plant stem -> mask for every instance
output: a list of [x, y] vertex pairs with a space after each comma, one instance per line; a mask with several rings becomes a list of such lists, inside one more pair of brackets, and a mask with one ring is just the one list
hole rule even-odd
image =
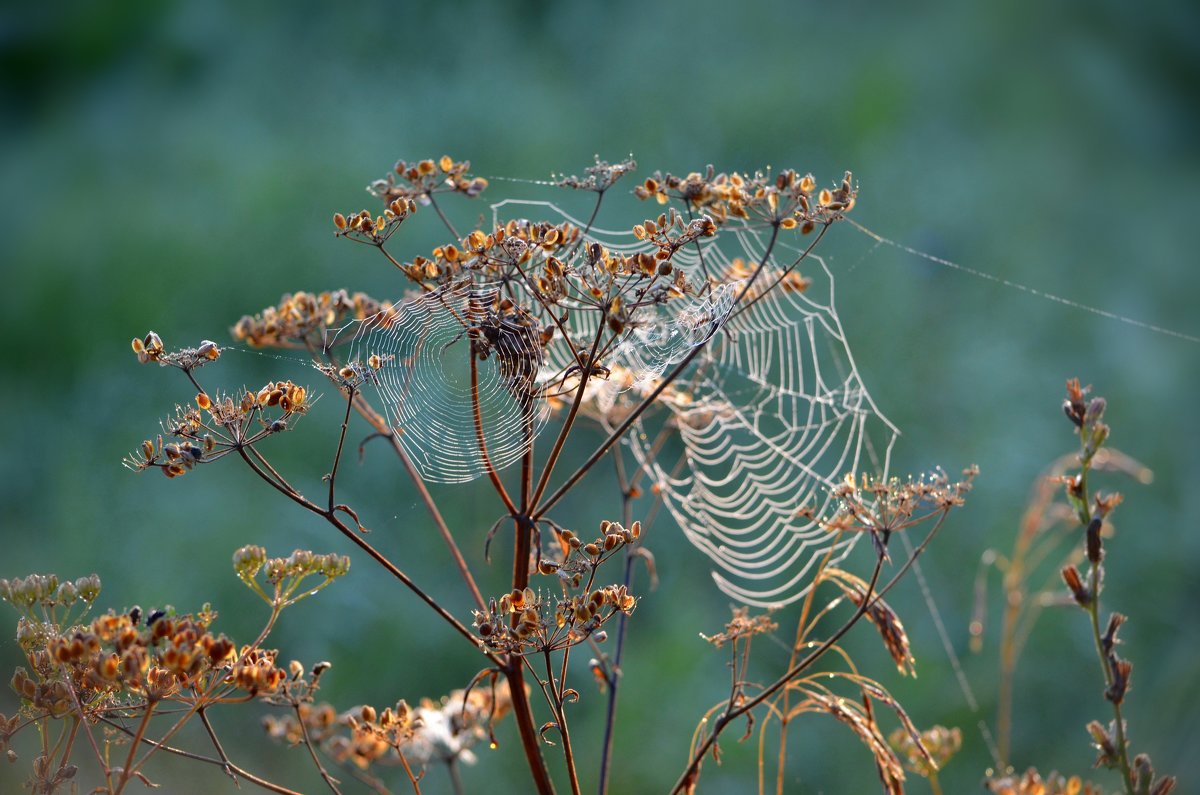
[[[1114, 675], [1104, 648], [1099, 619], [1100, 608], [1101, 562], [1092, 562], [1089, 574], [1089, 587], [1091, 599], [1084, 609], [1088, 612], [1095, 646], [1102, 669], [1107, 689], [1111, 689], [1114, 682]], [[1129, 762], [1122, 713], [1118, 701], [1110, 700], [1113, 709], [1117, 751], [1123, 789], [1129, 795], [1135, 795], [1133, 779]], [[1079, 490], [1080, 498], [1079, 514], [1082, 525], [1086, 528], [1090, 525], [1092, 519], [1090, 505], [1088, 501], [1088, 477], [1091, 461], [1084, 438], [1083, 429], [1079, 431], [1084, 450], [1080, 457], [1081, 467]]]

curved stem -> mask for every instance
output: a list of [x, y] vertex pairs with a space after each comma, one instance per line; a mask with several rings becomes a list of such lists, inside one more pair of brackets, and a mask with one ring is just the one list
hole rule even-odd
[[689, 782], [694, 782], [702, 761], [712, 748], [721, 732], [727, 725], [763, 702], [801, 673], [809, 668], [849, 631], [863, 616], [873, 601], [874, 590], [879, 578], [883, 562], [882, 556], [877, 556], [877, 560], [862, 601], [850, 618], [829, 637], [814, 649], [797, 664], [755, 696], [744, 701], [739, 705], [727, 704], [725, 711], [716, 719], [712, 730], [694, 751], [688, 765], [670, 791], [671, 795], [683, 791]]

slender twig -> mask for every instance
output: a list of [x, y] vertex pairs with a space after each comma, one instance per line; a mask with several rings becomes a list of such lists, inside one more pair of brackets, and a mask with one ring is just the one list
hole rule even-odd
[[202, 707], [197, 710], [197, 715], [209, 736], [218, 754], [218, 757], [224, 762], [225, 772], [236, 784], [238, 778], [234, 773], [227, 756], [208, 717], [206, 707]]
[[[254, 775], [230, 761], [208, 757], [181, 749], [170, 746], [143, 736], [141, 742], [159, 750], [196, 761], [221, 767], [229, 767], [241, 778], [259, 787], [279, 795], [304, 795], [296, 791], [291, 790]], [[99, 720], [132, 738], [134, 732], [110, 718], [101, 716]]]
[[115, 787], [113, 789], [113, 795], [120, 795], [126, 785], [130, 779], [134, 770], [134, 760], [140, 741], [144, 736], [154, 712], [157, 701], [151, 700], [144, 709], [143, 714], [133, 738], [124, 764]]
[[335, 507], [335, 484], [338, 468], [342, 455], [344, 444], [354, 400], [355, 391], [354, 387], [350, 387], [348, 391], [346, 409], [341, 427], [337, 446], [330, 472], [328, 476], [328, 511], [332, 513]]
[[313, 744], [298, 703], [291, 704], [303, 737], [303, 742], [314, 764], [325, 783], [335, 795], [341, 795], [337, 783], [328, 772], [318, 757], [316, 749]]
[[[622, 612], [618, 617], [618, 621], [614, 653], [604, 671], [608, 691], [597, 790], [600, 795], [604, 795], [607, 791], [615, 730], [616, 708], [622, 672], [621, 665], [627, 628], [627, 615]], [[622, 524], [627, 527], [632, 524], [632, 486], [626, 472], [620, 447], [612, 450], [618, 484], [622, 497]], [[633, 562], [632, 548], [627, 547], [624, 552], [624, 572], [623, 583], [627, 589], [631, 585]]]
[[872, 595], [880, 574], [884, 560], [882, 556], [878, 556], [862, 602], [851, 617], [829, 637], [818, 645], [798, 663], [755, 696], [744, 701], [740, 705], [727, 704], [725, 709], [716, 719], [711, 731], [693, 752], [686, 768], [670, 791], [671, 795], [682, 791], [688, 782], [693, 779], [703, 759], [712, 748], [723, 729], [729, 724], [766, 700], [813, 664], [846, 634], [862, 617], [873, 602]]
[[425, 195], [428, 199], [430, 204], [434, 209], [439, 217], [452, 235], [457, 240], [461, 240], [461, 236], [457, 233], [456, 229], [437, 203], [435, 199], [432, 191], [427, 191]]
[[[253, 471], [288, 498], [302, 507], [324, 518], [338, 529], [342, 534], [365, 552], [429, 606], [477, 649], [481, 647], [475, 635], [393, 563], [364, 539], [357, 531], [346, 526], [335, 513], [313, 503], [289, 487], [276, 483], [246, 452], [244, 448], [239, 447], [238, 452]], [[481, 649], [495, 663], [499, 664], [499, 659], [490, 651]]]
[[561, 676], [556, 686], [555, 677], [550, 653], [548, 649], [543, 652], [549, 688], [553, 698], [553, 707], [562, 744], [564, 759], [568, 771], [572, 795], [580, 795], [580, 789], [569, 731], [567, 724], [561, 689], [566, 684]]

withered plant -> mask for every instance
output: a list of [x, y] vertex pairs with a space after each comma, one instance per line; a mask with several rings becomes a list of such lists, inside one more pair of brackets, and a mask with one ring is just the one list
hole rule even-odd
[[[1123, 500], [1121, 493], [1090, 490], [1089, 477], [1093, 472], [1108, 471], [1124, 474], [1143, 482], [1150, 482], [1149, 469], [1109, 445], [1110, 427], [1102, 421], [1107, 402], [1101, 397], [1087, 397], [1091, 387], [1081, 387], [1079, 379], [1070, 379], [1062, 409], [1080, 440], [1079, 450], [1059, 458], [1037, 481], [1023, 516], [1011, 555], [1004, 557], [992, 550], [985, 552], [976, 588], [976, 614], [970, 628], [974, 650], [982, 648], [986, 598], [986, 573], [991, 566], [1001, 570], [1005, 604], [1000, 637], [1000, 669], [996, 726], [996, 745], [1000, 770], [1011, 770], [1010, 744], [1013, 722], [1013, 699], [1016, 664], [1042, 610], [1055, 606], [1078, 606], [1086, 614], [1102, 674], [1096, 684], [1111, 707], [1111, 718], [1104, 722], [1092, 719], [1085, 728], [1098, 754], [1093, 766], [1111, 769], [1119, 775], [1120, 792], [1130, 795], [1167, 795], [1177, 786], [1174, 776], [1156, 776], [1149, 755], [1142, 753], [1130, 758], [1128, 730], [1122, 711], [1134, 665], [1118, 654], [1118, 631], [1128, 618], [1114, 611], [1104, 618], [1100, 600], [1104, 587], [1105, 539], [1113, 536], [1112, 512]], [[1006, 795], [1101, 793], [1107, 790], [1079, 778], [1052, 772], [1044, 778], [1033, 766], [1023, 774], [1003, 773], [986, 781], [988, 790]], [[1032, 582], [1040, 573], [1047, 578], [1043, 584]], [[1086, 572], [1079, 571], [1086, 560]]]
[[[492, 725], [511, 713], [535, 792], [609, 790], [627, 624], [644, 594], [636, 585], [642, 567], [653, 584], [657, 566], [650, 545], [665, 515], [713, 562], [715, 584], [740, 604], [726, 628], [706, 640], [729, 654], [730, 687], [717, 703], [702, 698], [690, 746], [681, 741], [675, 792], [696, 792], [705, 760], [718, 760], [727, 728], [744, 722], [743, 740], [759, 731], [758, 789], [783, 793], [788, 744], [798, 716], [817, 712], [839, 721], [867, 747], [885, 793], [902, 793], [907, 769], [927, 778], [938, 793], [937, 770], [963, 742], [955, 729], [920, 730], [895, 698], [841, 646], [846, 633], [866, 620], [901, 674], [913, 672], [914, 659], [904, 624], [884, 597], [911, 569], [967, 493], [975, 473], [896, 480], [886, 472], [895, 430], [875, 407], [856, 370], [832, 301], [832, 276], [813, 248], [855, 205], [857, 188], [850, 174], [827, 189], [798, 171], [654, 173], [628, 192], [614, 189], [636, 164], [598, 162], [583, 175], [558, 178], [556, 188], [595, 196], [588, 220], [577, 220], [547, 202], [500, 201], [478, 228], [458, 227], [450, 202], [479, 197], [489, 186], [463, 162], [445, 158], [398, 164], [368, 189], [383, 207], [333, 215], [335, 235], [375, 250], [398, 273], [396, 301], [343, 290], [296, 292], [234, 324], [235, 343], [305, 358], [340, 403], [326, 471], [315, 490], [272, 460], [271, 437], [294, 430], [315, 399], [315, 387], [278, 377], [254, 388], [207, 385], [211, 368], [229, 348], [212, 341], [170, 351], [154, 331], [133, 340], [136, 359], [181, 371], [189, 395], [124, 462], [134, 471], [157, 470], [174, 480], [224, 459], [239, 463], [287, 502], [332, 526], [348, 549], [382, 567], [481, 667], [477, 674], [441, 700], [341, 708], [316, 700], [317, 685], [330, 664], [276, 666], [281, 653], [263, 646], [284, 607], [348, 573], [349, 557], [301, 552], [270, 561], [256, 545], [237, 551], [234, 571], [270, 608], [261, 634], [247, 645], [211, 633], [212, 608], [184, 616], [128, 609], [85, 621], [72, 607], [93, 605], [100, 587], [95, 577], [68, 582], [37, 575], [3, 584], [0, 595], [24, 612], [18, 635], [28, 663], [11, 682], [23, 702], [13, 717], [0, 716], [0, 745], [14, 758], [16, 734], [33, 727], [41, 741], [29, 780], [34, 792], [74, 787], [73, 755], [90, 754], [101, 774], [92, 791], [119, 794], [135, 779], [150, 782], [147, 761], [164, 752], [219, 766], [236, 784], [289, 793], [228, 755], [206, 714], [218, 706], [254, 701], [274, 707], [264, 723], [268, 735], [303, 750], [317, 786], [339, 794], [350, 784], [378, 793], [422, 789], [428, 770], [444, 767], [453, 790], [462, 792], [458, 765], [475, 760], [474, 746], [497, 747]], [[386, 506], [347, 504], [338, 495], [361, 420], [368, 442], [391, 449], [453, 561], [453, 571], [419, 570], [421, 561], [390, 558], [368, 540], [371, 518]], [[1101, 463], [1098, 413], [1077, 388], [1068, 406], [1085, 442], [1081, 475], [1066, 482], [1076, 516], [1088, 527], [1089, 576], [1068, 565], [1063, 574], [1095, 626], [1116, 722], [1094, 733], [1130, 787], [1149, 763], [1128, 762], [1119, 710], [1129, 667], [1114, 654], [1119, 617], [1099, 631], [1100, 536], [1114, 498], [1087, 499], [1087, 472]], [[490, 482], [498, 518], [488, 527], [451, 528], [427, 484], [475, 480]], [[618, 482], [608, 519], [589, 530], [556, 510], [607, 459]], [[481, 545], [490, 563], [493, 543], [511, 532], [510, 576], [502, 593], [484, 594], [461, 545]], [[426, 256], [400, 257], [391, 245], [400, 226], [431, 214], [449, 239]], [[791, 604], [799, 610], [785, 666], [772, 672], [750, 657], [753, 638], [776, 631]], [[614, 192], [647, 202], [657, 214], [616, 233], [599, 222]], [[604, 741], [585, 759], [570, 730], [571, 714], [585, 709], [604, 714]], [[460, 581], [470, 611], [447, 607], [418, 583], [450, 575]], [[569, 475], [559, 470], [568, 446], [586, 444], [585, 424], [604, 434]], [[209, 749], [190, 750], [171, 743], [192, 718], [204, 724]], [[852, 572], [846, 556], [865, 535], [874, 561], [867, 571]], [[895, 561], [895, 535], [923, 532]], [[1008, 570], [1022, 588], [1022, 550]]]

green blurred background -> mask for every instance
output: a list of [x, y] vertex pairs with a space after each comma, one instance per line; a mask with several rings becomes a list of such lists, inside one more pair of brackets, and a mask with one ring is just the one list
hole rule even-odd
[[[136, 366], [128, 339], [154, 328], [171, 346], [227, 337], [231, 323], [291, 290], [345, 287], [388, 297], [402, 289], [382, 260], [331, 235], [330, 213], [373, 205], [361, 189], [399, 158], [468, 157], [479, 175], [539, 178], [634, 153], [642, 171], [795, 167], [829, 183], [851, 168], [862, 186], [855, 219], [892, 239], [1020, 284], [1190, 335], [1199, 335], [1195, 228], [1200, 206], [1200, 11], [1190, 3], [703, 4], [529, 2], [264, 5], [222, 2], [51, 3], [0, 10], [0, 231], [4, 268], [0, 394], [0, 577], [35, 571], [102, 575], [105, 606], [215, 603], [227, 633], [252, 638], [266, 612], [232, 575], [229, 554], [242, 543], [350, 552], [348, 545], [227, 462], [174, 481], [126, 473], [119, 462], [189, 390], [177, 373]], [[1128, 493], [1109, 552], [1107, 605], [1130, 615], [1123, 651], [1136, 663], [1127, 712], [1133, 745], [1194, 788], [1190, 762], [1200, 742], [1199, 536], [1195, 531], [1200, 345], [1072, 308], [883, 247], [844, 225], [824, 248], [838, 279], [838, 304], [859, 367], [878, 404], [901, 429], [895, 472], [980, 464], [978, 488], [927, 557], [925, 572], [982, 707], [973, 715], [959, 690], [914, 581], [894, 597], [918, 653], [918, 680], [900, 680], [864, 626], [847, 647], [903, 701], [918, 724], [962, 725], [967, 748], [943, 773], [946, 792], [974, 792], [990, 761], [976, 723], [993, 719], [996, 625], [979, 657], [965, 650], [974, 576], [985, 548], [1008, 549], [1033, 477], [1074, 442], [1059, 409], [1065, 378], [1076, 375], [1108, 397], [1114, 444], [1154, 468], [1153, 485], [1105, 482]], [[720, 629], [729, 607], [676, 529], [661, 521], [648, 540], [664, 582], [643, 600], [632, 624], [612, 792], [663, 792], [681, 770], [694, 721], [726, 692], [725, 660], [696, 637]], [[334, 661], [322, 694], [339, 704], [410, 702], [463, 686], [480, 665], [409, 596], [355, 553], [352, 576], [287, 613], [273, 640], [286, 658]], [[1082, 613], [1064, 609], [1043, 616], [1018, 670], [1014, 763], [1086, 772], [1093, 759], [1083, 724], [1108, 713]], [[345, 500], [363, 507], [374, 541], [465, 617], [469, 608], [404, 474], [379, 448], [345, 477]], [[828, 718], [810, 717], [791, 736], [788, 792], [874, 792], [878, 788], [869, 754]], [[255, 706], [216, 716], [237, 761], [308, 793], [322, 789], [299, 751], [260, 743]], [[338, 401], [328, 395], [294, 433], [276, 441], [281, 465], [314, 490], [327, 467]], [[479, 483], [437, 490], [473, 561], [496, 509]], [[468, 791], [528, 792], [511, 722], [504, 723], [500, 750], [465, 772]], [[232, 353], [204, 375], [228, 387], [282, 377], [320, 384], [301, 364]], [[753, 788], [753, 742], [739, 748], [730, 736], [724, 766], [705, 765], [702, 792], [741, 793]], [[232, 791], [218, 771], [163, 760], [149, 772], [171, 793]], [[585, 782], [593, 781], [602, 699], [590, 690], [572, 712]], [[441, 241], [429, 221], [407, 225], [391, 248], [407, 258]], [[583, 492], [560, 509], [586, 527], [619, 507]], [[32, 753], [0, 770], [0, 792], [15, 791]], [[0, 648], [0, 670], [19, 664], [10, 629]], [[764, 679], [781, 652], [759, 643]], [[441, 770], [429, 773], [424, 792], [448, 789]], [[493, 200], [522, 187], [493, 180]], [[587, 493], [612, 494], [606, 471]], [[499, 590], [505, 563], [486, 575]], [[459, 204], [461, 218], [487, 209]], [[5, 687], [0, 712], [16, 707]]]

